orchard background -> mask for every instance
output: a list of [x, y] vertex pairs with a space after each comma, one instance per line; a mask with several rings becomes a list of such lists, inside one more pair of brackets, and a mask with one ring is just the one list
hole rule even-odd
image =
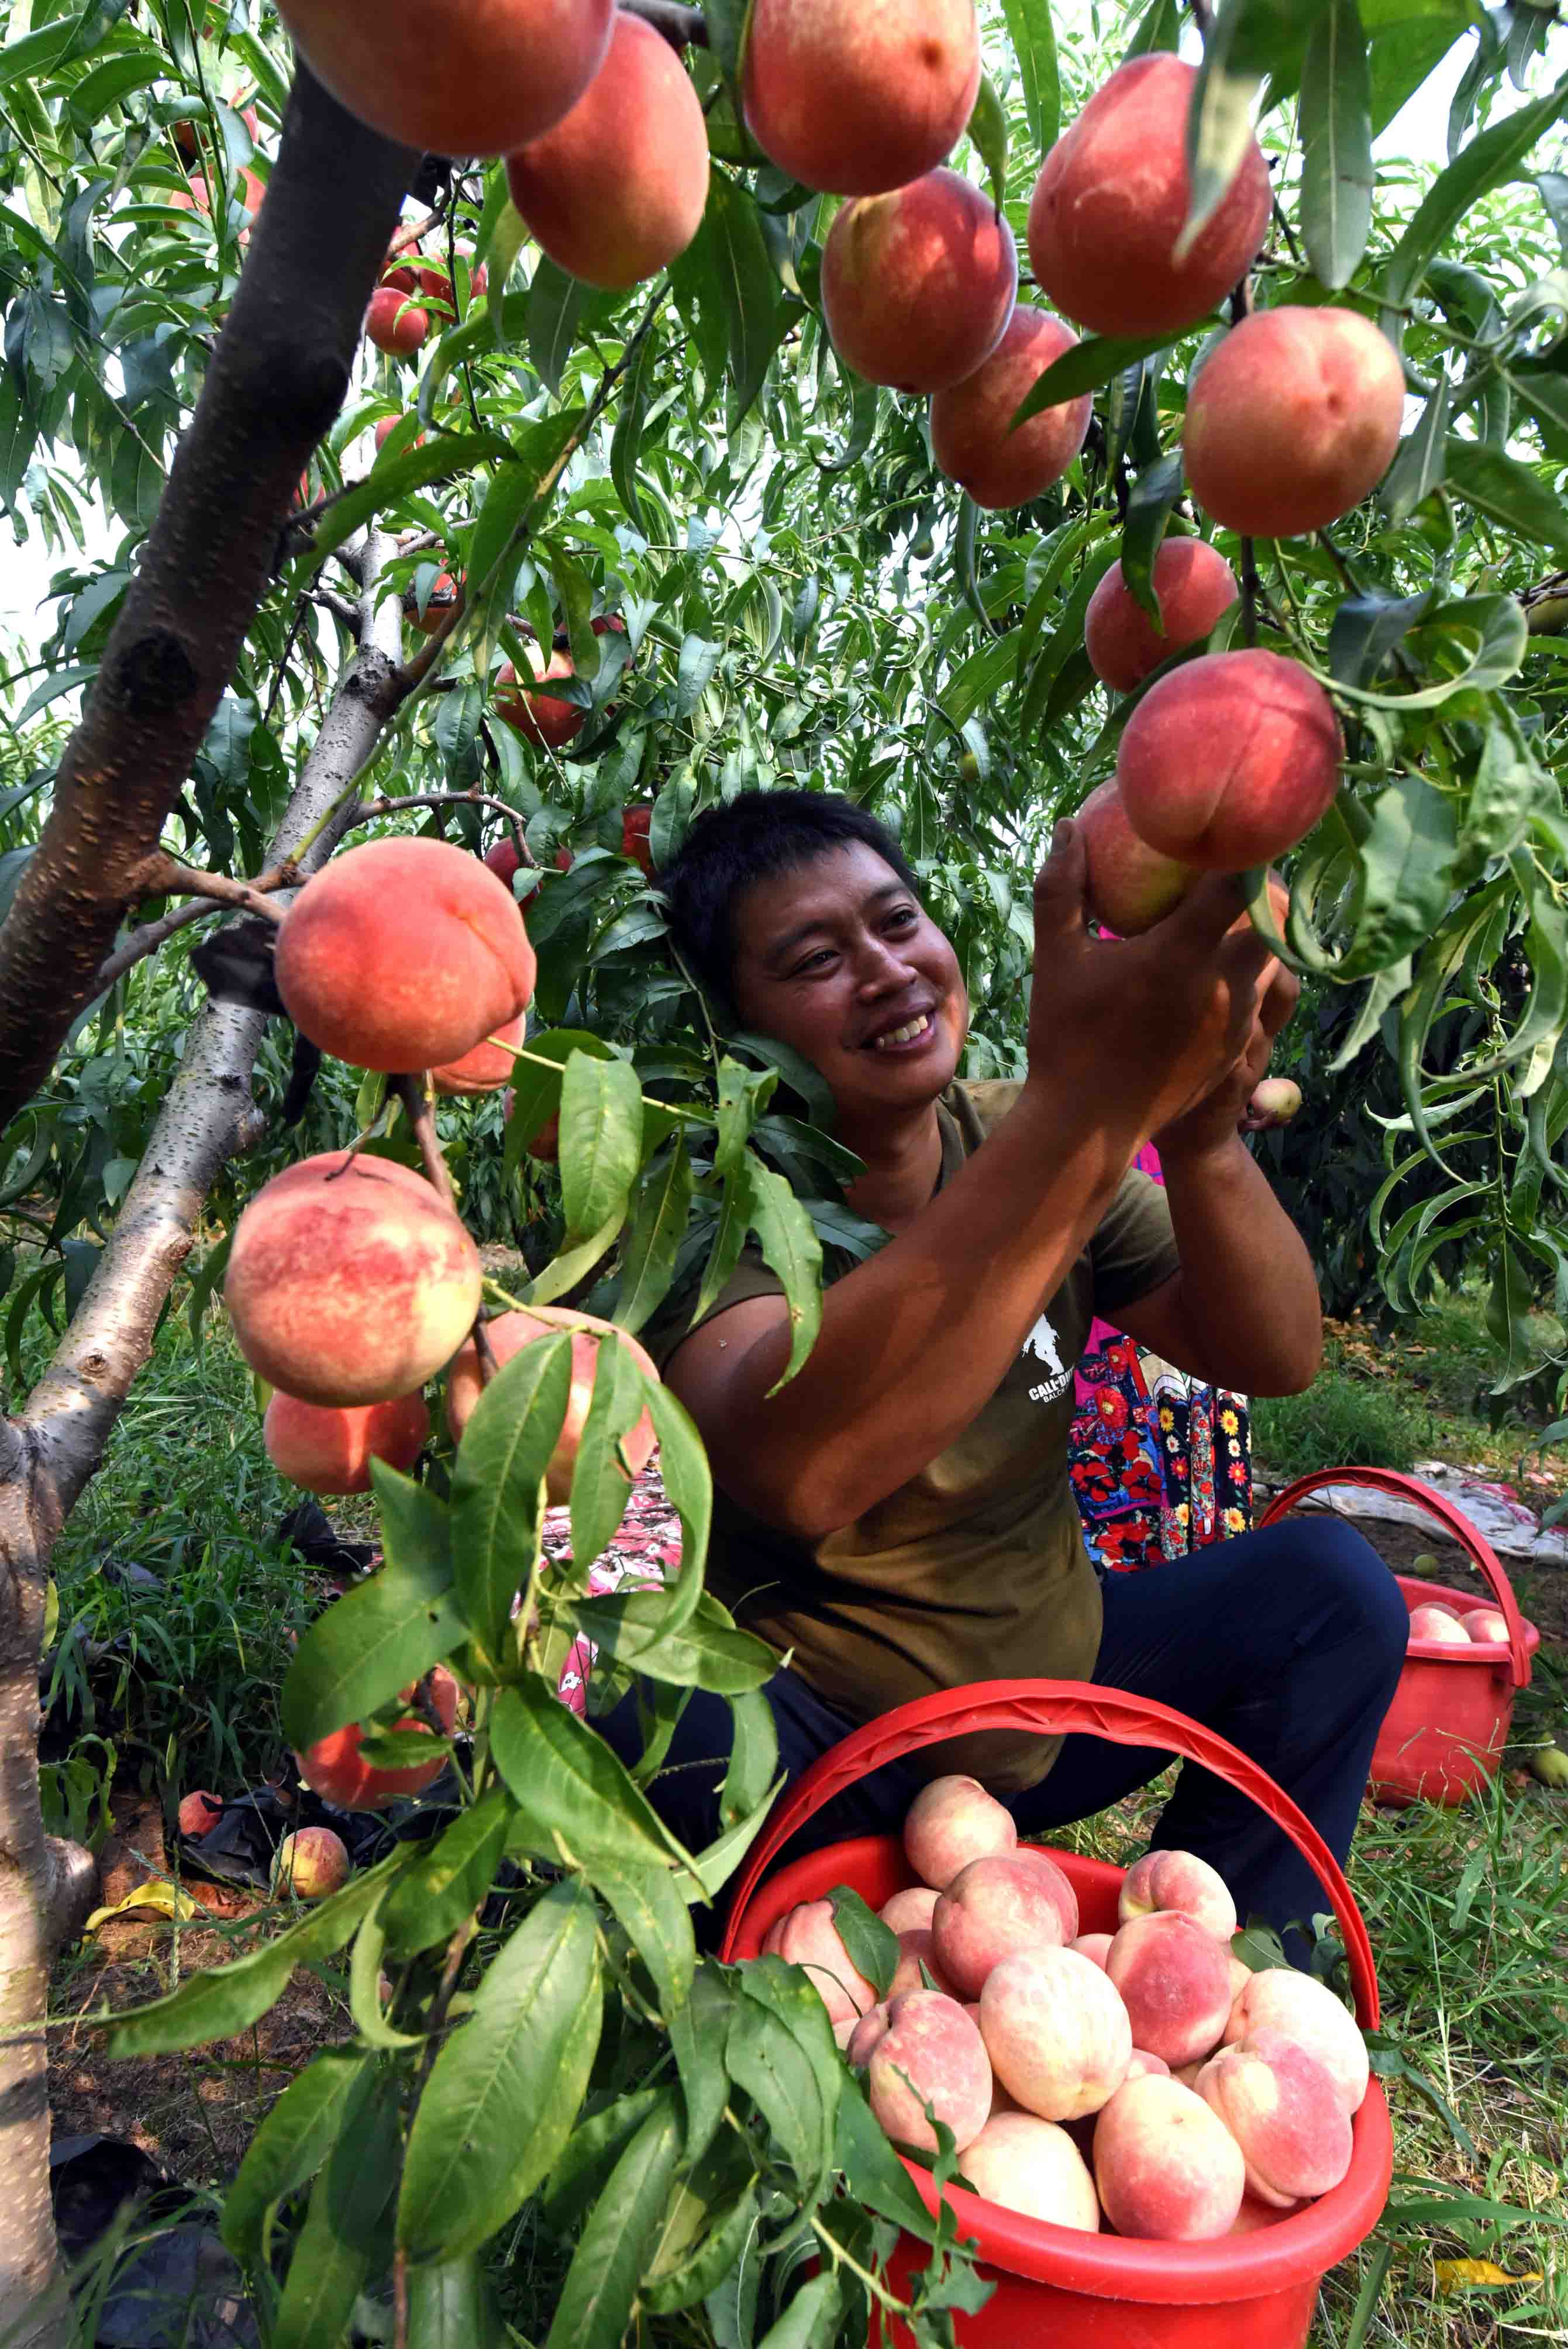
[[[329, 1059], [313, 1070], [234, 915], [255, 923], [347, 838], [512, 839], [540, 980], [508, 1123], [498, 1098], [443, 1102], [435, 1120], [474, 1237], [512, 1248], [508, 1293], [583, 1305], [634, 1332], [680, 1277], [719, 1283], [748, 1228], [787, 1280], [803, 1351], [825, 1250], [864, 1250], [841, 1196], [852, 1169], [810, 1071], [718, 1029], [673, 962], [651, 874], [695, 813], [747, 786], [802, 781], [850, 792], [895, 825], [954, 942], [975, 1006], [968, 1073], [1021, 1065], [1031, 939], [1027, 886], [1055, 817], [1109, 774], [1126, 705], [1097, 686], [1082, 646], [1088, 599], [1109, 562], [1146, 572], [1165, 531], [1204, 529], [1177, 455], [1187, 384], [1233, 307], [1171, 341], [1087, 339], [1053, 378], [1057, 396], [1092, 392], [1082, 456], [1033, 504], [982, 512], [933, 468], [923, 403], [862, 383], [836, 363], [819, 312], [830, 199], [767, 162], [738, 127], [739, 0], [639, 10], [685, 46], [714, 160], [694, 242], [625, 295], [597, 294], [529, 243], [499, 164], [448, 163], [388, 145], [294, 69], [273, 10], [248, 1], [13, 5], [0, 16], [0, 496], [13, 527], [0, 749], [0, 2322], [27, 2345], [69, 2338], [48, 2194], [48, 1967], [91, 1908], [115, 1767], [166, 1807], [198, 1778], [233, 1786], [397, 1692], [459, 1647], [478, 1690], [463, 1785], [472, 1796], [428, 1848], [399, 1841], [332, 1901], [263, 1914], [242, 1952], [105, 2033], [112, 2054], [195, 2048], [252, 2027], [310, 1962], [344, 2002], [341, 2040], [297, 2081], [239, 2177], [223, 2219], [267, 2341], [619, 2340], [629, 2326], [737, 2349], [861, 2339], [894, 2222], [923, 2225], [808, 1994], [768, 1965], [696, 1961], [687, 1905], [732, 1872], [765, 1809], [775, 1760], [758, 1688], [769, 1668], [700, 1589], [708, 1485], [700, 1444], [657, 1398], [664, 1476], [684, 1533], [683, 1568], [665, 1592], [586, 1595], [644, 1388], [607, 1403], [573, 1499], [573, 1573], [540, 1577], [540, 1478], [555, 1435], [540, 1394], [503, 1374], [460, 1461], [377, 1483], [386, 1566], [318, 1618], [283, 1682], [307, 1590], [270, 1530], [282, 1504], [215, 1304], [243, 1203], [283, 1165], [366, 1134], [410, 1165], [431, 1155], [418, 1100]], [[1348, 740], [1346, 783], [1289, 864], [1291, 956], [1307, 978], [1280, 1064], [1306, 1106], [1261, 1144], [1312, 1242], [1332, 1309], [1403, 1315], [1476, 1300], [1474, 1341], [1491, 1418], [1538, 1433], [1563, 1406], [1568, 919], [1561, 772], [1568, 516], [1568, 50], [1554, 9], [1465, 0], [1236, 0], [1140, 9], [986, 0], [986, 84], [954, 163], [1001, 195], [1021, 245], [1030, 189], [1048, 147], [1132, 51], [1204, 56], [1191, 130], [1195, 201], [1227, 181], [1254, 110], [1276, 200], [1249, 299], [1351, 305], [1400, 350], [1407, 437], [1379, 492], [1326, 534], [1220, 543], [1249, 592], [1212, 639], [1290, 651], [1330, 686]], [[1366, 1896], [1387, 1992], [1406, 2178], [1375, 2245], [1330, 2284], [1322, 2342], [1562, 2336], [1559, 1873], [1549, 1821], [1506, 1784], [1484, 1813], [1420, 1818], [1367, 1851]], [[655, 1691], [646, 1775], [682, 1690], [731, 1696], [742, 1735], [714, 1851], [672, 1852], [633, 1777], [612, 1766], [552, 1694], [561, 1655], [584, 1630], [610, 1685], [634, 1657]], [[38, 1776], [39, 1661], [51, 1693], [84, 1672], [79, 1638], [129, 1624], [116, 1712]], [[405, 359], [361, 342], [395, 237], [422, 249], [427, 332]], [[556, 648], [556, 744], [509, 724], [503, 667]], [[106, 1624], [93, 1562], [117, 1546], [159, 1555], [166, 1589]], [[909, 2318], [923, 2343], [974, 2295], [964, 2257], [940, 2243]], [[1453, 92], [1415, 161], [1385, 135], [1423, 90]], [[1513, 2263], [1439, 2301], [1432, 2247]], [[501, 1488], [513, 1506], [482, 1554], [463, 1517]], [[538, 1636], [504, 1653], [521, 1587], [541, 1608]], [[525, 1147], [559, 1119], [559, 1174]]]

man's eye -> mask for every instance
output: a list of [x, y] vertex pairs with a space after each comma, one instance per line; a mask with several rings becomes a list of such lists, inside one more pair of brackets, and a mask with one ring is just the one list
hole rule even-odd
[[908, 905], [894, 910], [890, 922], [904, 928], [916, 920], [915, 910]]

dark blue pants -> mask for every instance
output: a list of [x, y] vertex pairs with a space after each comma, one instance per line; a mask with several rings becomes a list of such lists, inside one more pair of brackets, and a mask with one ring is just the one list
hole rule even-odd
[[[1342, 1864], [1349, 1848], [1375, 1739], [1400, 1674], [1408, 1616], [1395, 1578], [1367, 1542], [1349, 1526], [1328, 1517], [1297, 1516], [1145, 1572], [1107, 1575], [1096, 1682], [1163, 1702], [1222, 1736], [1259, 1764], [1306, 1814]], [[1151, 1841], [1199, 1854], [1225, 1877], [1243, 1921], [1255, 1913], [1281, 1930], [1326, 1906], [1307, 1862], [1250, 1800], [1196, 1764], [1184, 1764]], [[1029, 1837], [1092, 1816], [1161, 1774], [1171, 1755], [1072, 1733], [1040, 1786], [1003, 1799]], [[718, 1833], [717, 1801], [730, 1740], [730, 1713], [725, 1700], [697, 1691], [687, 1705], [651, 1799], [687, 1848], [698, 1848]], [[820, 1812], [788, 1847], [789, 1857], [849, 1836], [896, 1831], [922, 1781], [907, 1763], [879, 1769]], [[778, 1727], [781, 1768], [791, 1781], [853, 1727], [793, 1672], [780, 1670], [765, 1690]], [[634, 1695], [599, 1725], [625, 1761], [641, 1751]]]

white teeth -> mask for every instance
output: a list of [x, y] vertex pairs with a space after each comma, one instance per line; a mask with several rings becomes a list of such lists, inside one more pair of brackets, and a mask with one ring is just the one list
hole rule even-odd
[[881, 1050], [916, 1039], [931, 1026], [929, 1015], [920, 1015], [916, 1019], [873, 1040], [874, 1049]]

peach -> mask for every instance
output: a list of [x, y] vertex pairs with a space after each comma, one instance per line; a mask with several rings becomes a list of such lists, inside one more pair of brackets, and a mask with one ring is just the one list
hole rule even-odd
[[1131, 692], [1167, 657], [1207, 635], [1240, 594], [1232, 568], [1211, 544], [1194, 537], [1167, 537], [1159, 548], [1152, 566], [1151, 582], [1161, 621], [1158, 627], [1127, 585], [1119, 560], [1103, 574], [1089, 601], [1085, 616], [1085, 647], [1096, 675], [1117, 692]]
[[604, 62], [577, 103], [542, 135], [508, 155], [506, 169], [513, 205], [543, 251], [569, 275], [600, 289], [624, 290], [652, 276], [687, 248], [701, 224], [710, 176], [706, 119], [697, 94], [676, 51], [648, 23], [618, 11]]
[[1402, 365], [1391, 344], [1370, 320], [1349, 309], [1289, 305], [1250, 315], [1226, 336], [1190, 386], [1182, 434], [1183, 462], [1192, 497], [1214, 519], [1241, 533], [1278, 539], [1323, 528], [1357, 504], [1380, 481], [1397, 450], [1403, 421], [1405, 386]]
[[1193, 2091], [1173, 2079], [1148, 2076], [1128, 2082], [1109, 2102], [1096, 2124], [1093, 2174], [1105, 2215], [1120, 2234], [1166, 2240], [1211, 2240], [1228, 2234], [1242, 2205], [1246, 2170], [1241, 2149], [1218, 2117]]
[[935, 1953], [934, 1935], [929, 1927], [903, 1930], [899, 1933], [901, 1957], [885, 1996], [890, 2001], [904, 1991], [926, 1986], [922, 1969], [932, 1978], [929, 1985], [953, 1996], [953, 1985], [944, 1974]]
[[1103, 1970], [1113, 1936], [1107, 1932], [1091, 1932], [1078, 1936], [1067, 1945], [1073, 1951], [1087, 1958]]
[[1011, 229], [980, 189], [953, 171], [940, 168], [887, 193], [853, 199], [838, 212], [822, 250], [821, 295], [824, 316], [839, 358], [864, 379], [911, 394], [939, 391], [970, 376], [997, 346], [1014, 308], [1017, 282], [1017, 254]]
[[518, 871], [522, 868], [522, 860], [513, 836], [507, 831], [486, 853], [482, 861], [490, 871], [495, 874], [511, 894], [513, 881]]
[[889, 2026], [889, 2002], [884, 2000], [876, 2002], [851, 2021], [843, 2044], [846, 2056], [853, 2068], [864, 2071], [872, 2053]]
[[323, 1051], [363, 1068], [390, 1072], [423, 1070], [453, 1061], [525, 1009], [531, 997], [536, 961], [511, 893], [475, 856], [438, 839], [377, 839], [336, 856], [302, 889], [279, 926], [274, 953], [275, 983], [294, 1023]]
[[[399, 1798], [412, 1798], [432, 1785], [448, 1765], [444, 1752], [428, 1760], [411, 1759], [405, 1767], [368, 1764], [362, 1756], [363, 1729], [354, 1723], [327, 1734], [294, 1757], [303, 1781], [325, 1800], [351, 1810], [378, 1809]], [[426, 1677], [426, 1694], [447, 1734], [450, 1734], [457, 1720], [458, 1684], [446, 1668], [438, 1666]], [[407, 1746], [411, 1757], [418, 1757], [421, 1746], [435, 1743], [435, 1733], [422, 1713], [411, 1712], [393, 1725], [389, 1733]], [[412, 1704], [416, 1690], [413, 1684], [402, 1692], [401, 1702]]]
[[573, 107], [603, 63], [612, 31], [614, 0], [384, 0], [375, 7], [343, 4], [345, 0], [284, 0], [279, 12], [317, 78], [361, 121], [408, 148], [454, 157], [505, 154], [540, 135]]
[[929, 1929], [938, 1897], [937, 1890], [926, 1886], [909, 1887], [894, 1894], [879, 1912], [882, 1920], [898, 1934], [913, 1930]]
[[1163, 1910], [1130, 1920], [1115, 1935], [1106, 1965], [1107, 1977], [1120, 1992], [1130, 2020], [1132, 2043], [1160, 2056], [1174, 2069], [1212, 2050], [1218, 2044], [1230, 2015], [1230, 1955], [1224, 1945], [1186, 1914]]
[[861, 2018], [877, 2003], [876, 1988], [857, 1971], [835, 1926], [832, 1902], [827, 1899], [799, 1904], [779, 1923], [772, 1951], [787, 1962], [800, 1966], [824, 2002], [831, 2023]]
[[1264, 1079], [1254, 1090], [1248, 1102], [1247, 1119], [1260, 1131], [1288, 1124], [1299, 1112], [1303, 1098], [1299, 1085], [1290, 1079]]
[[[513, 664], [506, 663], [498, 673], [492, 698], [495, 713], [536, 747], [562, 748], [583, 728], [589, 713], [585, 709], [547, 694], [521, 688]], [[535, 646], [525, 647], [531, 676], [535, 684], [552, 678], [575, 676], [574, 665], [565, 653], [552, 651], [545, 657]]]
[[1128, 819], [1148, 846], [1203, 870], [1233, 871], [1270, 863], [1306, 835], [1325, 812], [1337, 791], [1342, 742], [1335, 710], [1324, 689], [1295, 663], [1266, 650], [1249, 648], [1199, 657], [1154, 683], [1131, 712], [1122, 732], [1116, 771]]
[[514, 1019], [502, 1024], [496, 1031], [497, 1041], [486, 1038], [453, 1061], [432, 1068], [429, 1074], [436, 1090], [443, 1095], [475, 1095], [501, 1090], [514, 1074], [514, 1049], [524, 1045], [527, 1014], [521, 1012]]
[[1224, 2045], [1237, 2044], [1263, 2027], [1276, 2030], [1314, 2055], [1327, 2072], [1348, 2111], [1354, 2115], [1365, 2098], [1369, 2080], [1369, 2060], [1360, 2029], [1342, 2002], [1324, 1982], [1289, 1968], [1271, 1968], [1250, 1976], [1234, 2001], [1223, 2037]]
[[[499, 1368], [531, 1341], [568, 1331], [572, 1343], [571, 1386], [565, 1420], [545, 1475], [550, 1505], [559, 1505], [568, 1500], [578, 1451], [593, 1395], [600, 1347], [608, 1335], [627, 1350], [645, 1378], [656, 1382], [659, 1374], [651, 1358], [633, 1335], [596, 1318], [573, 1310], [548, 1319], [520, 1310], [500, 1315], [486, 1324], [486, 1332]], [[454, 1440], [459, 1440], [482, 1388], [476, 1347], [470, 1338], [453, 1359], [448, 1381], [447, 1418]], [[645, 1411], [620, 1445], [626, 1471], [634, 1477], [650, 1459], [655, 1441], [651, 1416]]]
[[934, 396], [929, 418], [933, 452], [937, 467], [987, 510], [1002, 510], [1031, 502], [1064, 474], [1081, 449], [1091, 419], [1092, 396], [1088, 393], [1044, 409], [1015, 430], [1012, 421], [1017, 409], [1047, 369], [1078, 343], [1076, 335], [1043, 309], [1019, 303], [995, 350], [971, 376]]
[[1282, 2207], [1270, 2206], [1245, 2193], [1235, 2220], [1229, 2231], [1233, 2238], [1251, 2235], [1277, 2223], [1304, 2205], [1293, 2201]]
[[423, 612], [419, 608], [417, 595], [411, 590], [402, 598], [406, 624], [425, 636], [433, 636], [454, 609], [461, 607], [463, 597], [461, 588], [450, 574], [444, 570], [439, 572], [430, 586]]
[[221, 1798], [208, 1791], [198, 1789], [187, 1794], [179, 1804], [177, 1816], [179, 1833], [195, 1839], [206, 1834], [221, 1815], [223, 1806]]
[[307, 1403], [340, 1406], [378, 1402], [410, 1394], [452, 1357], [473, 1323], [482, 1291], [479, 1253], [469, 1235], [418, 1174], [387, 1159], [335, 1152], [305, 1159], [273, 1176], [245, 1208], [234, 1231], [223, 1294], [244, 1360], [270, 1384]]
[[429, 1431], [428, 1412], [418, 1392], [379, 1402], [352, 1407], [319, 1406], [278, 1391], [270, 1398], [263, 1419], [263, 1444], [270, 1460], [280, 1474], [305, 1490], [328, 1495], [363, 1494], [372, 1490], [371, 1461], [377, 1457], [405, 1475], [412, 1469]]
[[1078, 2148], [1064, 2128], [1024, 2112], [995, 2114], [963, 2153], [963, 2175], [985, 2199], [1039, 2220], [1087, 2231], [1099, 2231], [1100, 2214], [1093, 2179]]
[[[377, 451], [378, 455], [393, 433], [406, 419], [402, 414], [383, 419], [376, 424], [374, 438]], [[425, 436], [421, 434], [409, 445], [416, 448], [424, 445]]]
[[888, 2005], [886, 2027], [863, 2049], [861, 2034], [872, 2035], [864, 2023], [851, 2043], [851, 2061], [864, 2061], [871, 2106], [883, 2130], [895, 2143], [934, 2152], [938, 2140], [923, 2109], [927, 2105], [951, 2131], [960, 2152], [978, 2137], [990, 2116], [992, 2070], [980, 2032], [959, 2002], [936, 1991], [908, 1991]]
[[383, 353], [397, 357], [411, 357], [428, 340], [431, 325], [430, 312], [410, 302], [401, 290], [385, 286], [374, 292], [366, 315], [365, 336]]
[[1467, 1612], [1461, 1619], [1462, 1624], [1473, 1641], [1480, 1644], [1508, 1644], [1511, 1636], [1506, 1617], [1497, 1609], [1479, 1608]]
[[848, 2056], [850, 2043], [863, 2019], [857, 2013], [841, 2018], [831, 2025], [835, 2043], [841, 2053]]
[[334, 1830], [312, 1826], [284, 1836], [278, 1848], [272, 1875], [273, 1894], [288, 1891], [303, 1902], [323, 1899], [337, 1890], [351, 1873], [347, 1848]]
[[1423, 1604], [1413, 1609], [1410, 1615], [1408, 1644], [1422, 1642], [1456, 1646], [1472, 1644], [1470, 1634], [1466, 1626], [1448, 1610], [1435, 1605]]
[[980, 1998], [980, 2026], [995, 2074], [1022, 2106], [1047, 2120], [1061, 2122], [1081, 2118], [1100, 2109], [1123, 2081], [1134, 2042], [1127, 2009], [1105, 1971], [1088, 1959], [1063, 1947], [1022, 1950], [1003, 1959], [987, 1975]]
[[1075, 819], [1082, 833], [1087, 865], [1087, 900], [1090, 911], [1102, 926], [1121, 936], [1133, 936], [1152, 926], [1177, 905], [1199, 877], [1194, 869], [1148, 846], [1131, 826], [1118, 783], [1114, 778], [1098, 786], [1080, 805]]
[[1129, 2061], [1124, 2082], [1145, 2077], [1171, 2077], [1171, 2068], [1161, 2057], [1149, 2051], [1134, 2047]]
[[1016, 1951], [1062, 1946], [1066, 1939], [1060, 1909], [1053, 1890], [1039, 1870], [1016, 1857], [990, 1857], [969, 1862], [943, 1892], [934, 1913], [933, 1930], [938, 1960], [964, 1999], [981, 1996], [988, 1974], [1003, 1959]]
[[1078, 1898], [1071, 1882], [1050, 1852], [1038, 1846], [1020, 1843], [1013, 1856], [1020, 1862], [1032, 1867], [1042, 1878], [1056, 1903], [1061, 1921], [1060, 1942], [1065, 1945], [1078, 1935], [1079, 1921]]
[[1188, 1916], [1227, 1944], [1238, 1928], [1234, 1900], [1219, 1872], [1197, 1856], [1177, 1849], [1154, 1849], [1139, 1860], [1124, 1878], [1119, 1898], [1119, 1915], [1122, 1922], [1159, 1911], [1175, 1911]]
[[1233, 2137], [1244, 2159], [1246, 2186], [1257, 2199], [1278, 2207], [1325, 2193], [1341, 2182], [1349, 2168], [1352, 2150], [1352, 2119], [1334, 2078], [1318, 2058], [1279, 2030], [1261, 2026], [1239, 2044], [1224, 2047], [1203, 2068], [1195, 2089]]
[[1016, 1844], [1016, 1829], [1010, 1814], [973, 1776], [947, 1775], [932, 1781], [920, 1790], [904, 1818], [903, 1847], [910, 1865], [925, 1884], [942, 1892], [965, 1865], [976, 1858], [1012, 1853]]
[[1253, 1976], [1253, 1970], [1235, 1955], [1233, 1949], [1230, 1958], [1230, 1984], [1233, 2004]]
[[966, 127], [979, 87], [981, 62], [975, 0], [881, 0], [871, 9], [853, 0], [752, 0], [742, 66], [742, 107], [746, 129], [773, 163], [810, 189], [844, 195], [876, 193], [905, 185], [945, 159]]
[[1131, 58], [1110, 76], [1045, 158], [1032, 195], [1026, 238], [1034, 274], [1044, 293], [1077, 323], [1102, 335], [1141, 336], [1180, 332], [1209, 313], [1245, 275], [1263, 243], [1273, 202], [1268, 170], [1255, 140], [1250, 140], [1232, 185], [1189, 252], [1177, 257], [1191, 190], [1185, 133], [1196, 68], [1166, 52]]

